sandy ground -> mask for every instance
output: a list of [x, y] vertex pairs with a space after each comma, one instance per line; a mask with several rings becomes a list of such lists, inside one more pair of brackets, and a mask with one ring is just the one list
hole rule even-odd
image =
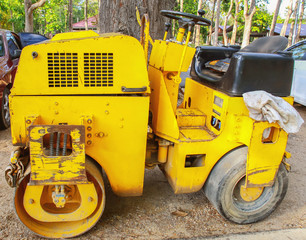
[[[306, 228], [306, 163], [305, 159], [306, 153], [306, 124], [304, 124], [299, 133], [290, 135], [288, 143], [287, 150], [292, 153], [292, 158], [288, 161], [292, 166], [292, 170], [289, 176], [289, 188], [286, 197], [273, 214], [263, 221], [255, 224], [241, 225], [234, 224], [223, 219], [208, 201], [202, 191], [193, 194], [175, 195], [163, 174], [156, 168], [152, 170], [146, 170], [143, 197], [120, 198], [113, 194], [107, 183], [106, 190], [106, 209], [101, 219], [92, 230], [76, 239], [169, 239], [220, 236], [227, 234], [254, 232], [272, 230], [296, 228]], [[4, 171], [9, 161], [10, 152], [13, 148], [10, 141], [10, 130], [0, 131], [0, 230], [0, 239], [41, 239], [21, 225], [15, 214], [13, 206], [13, 200], [14, 190], [7, 186], [4, 177]], [[295, 105], [296, 108], [306, 122], [306, 107]], [[171, 214], [179, 209], [189, 214], [184, 217]]]

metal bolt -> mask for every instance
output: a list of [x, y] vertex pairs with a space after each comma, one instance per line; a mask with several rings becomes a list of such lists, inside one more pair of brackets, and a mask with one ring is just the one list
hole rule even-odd
[[87, 121], [88, 124], [91, 124], [92, 122], [91, 118], [90, 120], [89, 118]]
[[29, 204], [33, 204], [34, 202], [34, 200], [33, 199], [29, 199]]
[[58, 203], [59, 202], [57, 198], [56, 200], [55, 198], [54, 203]]
[[108, 109], [107, 111], [106, 109], [105, 114], [108, 115], [109, 113]]
[[93, 198], [92, 197], [88, 197], [88, 202], [92, 202], [93, 200]]
[[91, 145], [92, 143], [91, 139], [90, 141], [89, 139], [87, 142], [88, 145]]
[[91, 131], [92, 129], [89, 125], [87, 128], [88, 131]]
[[60, 103], [56, 102], [55, 101], [55, 105], [58, 105]]
[[65, 199], [62, 199], [61, 202], [64, 203], [65, 201]]
[[38, 53], [34, 51], [33, 50], [32, 55], [33, 59], [38, 57]]
[[103, 132], [99, 132], [98, 135], [98, 137], [102, 138], [103, 136], [104, 138], [104, 133]]
[[26, 120], [27, 125], [28, 124], [31, 124], [31, 120]]
[[87, 134], [87, 137], [90, 138], [92, 137], [92, 134], [88, 133], [90, 134]]

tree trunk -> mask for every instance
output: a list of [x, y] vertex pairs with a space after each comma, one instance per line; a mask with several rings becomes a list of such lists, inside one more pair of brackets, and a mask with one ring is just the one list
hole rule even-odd
[[184, 2], [183, 0], [180, 0], [180, 12], [183, 12], [183, 8]]
[[25, 32], [32, 32], [34, 31], [33, 26], [33, 11], [38, 8], [43, 6], [45, 4], [46, 0], [41, 0], [32, 4], [32, 1], [30, 0], [24, 0], [25, 18]]
[[295, 22], [297, 20], [295, 20], [297, 12], [299, 1], [300, 0], [296, 0], [294, 9], [293, 14], [292, 16], [293, 20], [291, 23], [290, 29], [288, 37], [288, 46], [291, 46], [292, 44], [293, 33]]
[[219, 27], [220, 14], [220, 10], [221, 0], [217, 0], [216, 6], [217, 4], [216, 14], [215, 29], [214, 35], [213, 38], [213, 44], [211, 45], [216, 46], [218, 45], [218, 41]]
[[99, 12], [98, 10], [98, 15], [97, 17], [96, 15], [97, 19], [96, 23], [97, 22], [96, 28], [97, 26], [97, 32], [100, 33], [101, 32], [100, 29], [100, 12], [102, 12], [101, 0], [98, 0], [98, 8]]
[[[201, 27], [200, 25], [196, 25], [195, 28], [195, 46], [199, 46], [200, 40], [200, 27]], [[203, 0], [198, 0], [198, 12], [202, 7]]]
[[248, 6], [248, 0], [244, 0], [244, 11], [245, 23], [243, 37], [242, 46], [241, 46], [242, 48], [248, 45], [249, 43], [251, 31], [252, 24], [252, 20], [253, 16], [256, 11], [256, 5], [255, 0], [251, 0], [250, 5], [250, 9]]
[[207, 44], [211, 44], [212, 36], [213, 27], [214, 17], [215, 10], [216, 0], [214, 0], [213, 3], [212, 15], [211, 19], [211, 23], [208, 37], [207, 42]]
[[278, 16], [280, 8], [282, 1], [283, 0], [278, 0], [277, 3], [276, 8], [274, 13], [272, 22], [271, 27], [269, 34], [271, 36], [275, 35], [274, 34], [276, 23]]
[[172, 10], [175, 4], [175, 0], [136, 0], [124, 1], [120, 1], [100, 0], [99, 21], [100, 28], [100, 32], [104, 33], [107, 32], [120, 32], [124, 34], [133, 36], [139, 38], [140, 32], [140, 27], [137, 21], [136, 16], [136, 6], [138, 7], [141, 17], [144, 13], [148, 13], [150, 22], [150, 34], [153, 39], [158, 38], [162, 38], [164, 33], [164, 24], [167, 19], [160, 15], [160, 10]]
[[239, 0], [235, 0], [235, 14], [234, 19], [233, 30], [231, 40], [231, 44], [234, 45], [236, 44], [236, 38], [238, 26], [238, 21], [237, 21], [239, 10], [239, 5], [240, 1]]
[[292, 13], [292, 8], [293, 0], [290, 0], [288, 11], [287, 15], [285, 20], [281, 31], [280, 36], [285, 36], [286, 34], [286, 32], [289, 21], [290, 18]]
[[302, 22], [304, 13], [305, 1], [306, 0], [302, 0], [301, 10], [299, 18], [299, 24], [297, 33], [296, 40], [294, 44], [295, 44], [295, 43], [300, 41], [300, 37]]
[[227, 46], [228, 44], [228, 38], [226, 30], [227, 30], [227, 25], [228, 19], [231, 14], [231, 12], [233, 5], [233, 0], [231, 0], [230, 5], [230, 7], [224, 21], [223, 33], [224, 45]]
[[88, 0], [85, 0], [84, 4], [85, 3], [84, 9], [85, 23], [85, 30], [88, 30]]
[[[13, 20], [11, 24], [12, 24], [12, 31], [15, 32], [14, 24]], [[11, 9], [10, 8], [10, 14], [12, 20], [13, 18], [13, 13]]]
[[71, 0], [69, 0], [68, 9], [68, 14], [67, 12], [68, 16], [68, 28], [70, 32], [73, 30], [73, 25], [72, 27], [73, 21], [73, 1]]

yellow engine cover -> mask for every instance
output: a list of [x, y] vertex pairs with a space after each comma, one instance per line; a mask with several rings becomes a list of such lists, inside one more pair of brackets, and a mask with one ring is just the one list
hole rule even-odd
[[94, 94], [127, 94], [134, 92], [149, 93], [150, 91], [147, 73], [146, 62], [144, 56], [144, 52], [138, 40], [132, 37], [115, 33], [111, 34], [98, 35], [91, 31], [83, 33], [67, 33], [61, 34], [48, 41], [38, 44], [28, 46], [23, 49], [17, 73], [12, 91], [12, 95], [39, 95]]

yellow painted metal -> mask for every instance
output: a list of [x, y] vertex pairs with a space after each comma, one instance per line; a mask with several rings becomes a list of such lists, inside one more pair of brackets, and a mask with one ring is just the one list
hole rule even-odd
[[250, 202], [254, 201], [260, 197], [264, 189], [264, 187], [249, 187], [241, 186], [240, 191], [240, 195], [244, 201]]
[[[23, 199], [24, 203], [24, 207], [28, 214], [35, 219], [39, 221], [46, 222], [46, 221], [51, 222], [74, 221], [78, 221], [84, 219], [88, 217], [93, 213], [96, 208], [98, 204], [98, 196], [93, 183], [89, 183], [85, 184], [78, 184], [77, 186], [80, 196], [79, 200], [80, 204], [75, 210], [70, 212], [69, 205], [69, 200], [65, 207], [69, 209], [66, 210], [64, 207], [64, 211], [58, 213], [54, 212], [49, 212], [42, 207], [41, 202], [41, 198], [44, 197], [43, 191], [45, 187], [44, 185], [34, 186], [28, 185], [25, 190], [24, 198]], [[48, 204], [53, 204], [49, 202]]]
[[[82, 179], [83, 185], [79, 183], [77, 178], [84, 169], [85, 154], [96, 160], [104, 168], [114, 192], [122, 196], [135, 196], [142, 195], [148, 126], [149, 98], [150, 93], [150, 110], [153, 116], [152, 127], [154, 134], [164, 141], [168, 140], [167, 144], [159, 144], [158, 161], [164, 163], [165, 172], [175, 193], [186, 193], [198, 191], [202, 188], [211, 170], [220, 159], [231, 150], [244, 145], [249, 146], [246, 170], [246, 187], [240, 191], [245, 195], [245, 199], [256, 199], [262, 187], [271, 185], [284, 155], [287, 135], [278, 125], [255, 121], [250, 118], [242, 97], [231, 97], [190, 79], [186, 79], [185, 95], [181, 108], [177, 110], [177, 102], [181, 71], [187, 71], [195, 52], [194, 48], [188, 47], [191, 32], [187, 33], [186, 44], [158, 40], [154, 42], [147, 71], [146, 54], [150, 40], [148, 19], [143, 18], [141, 43], [144, 47], [134, 38], [118, 34], [98, 35], [92, 32], [62, 34], [44, 43], [27, 47], [23, 51], [20, 64], [10, 98], [10, 104], [13, 145], [27, 146], [30, 141], [32, 170], [31, 181], [29, 185], [24, 184], [24, 207], [31, 218], [53, 224], [63, 215], [50, 217], [43, 207], [35, 205], [44, 194], [44, 189], [55, 184], [68, 184], [71, 178], [79, 190], [82, 201], [78, 201], [82, 208], [68, 213], [62, 218], [66, 221], [77, 222], [90, 216], [82, 212], [84, 208], [91, 212], [95, 203], [101, 198], [91, 195], [95, 189]], [[72, 162], [67, 161], [66, 157], [46, 157], [43, 153], [42, 137], [49, 132], [48, 125], [61, 125], [68, 126], [81, 125], [84, 129], [78, 132], [71, 132], [73, 142], [81, 136], [85, 141], [72, 149], [79, 153], [72, 156]], [[106, 67], [105, 73], [101, 72], [101, 80], [110, 81], [104, 86], [98, 86], [99, 79], [92, 79], [90, 75], [99, 76], [99, 69], [104, 63]], [[199, 156], [201, 163], [197, 166], [186, 164], [194, 156]], [[178, 42], [183, 42], [185, 28], [180, 28], [177, 38]], [[263, 131], [268, 128], [273, 129], [271, 138], [263, 138]], [[68, 71], [75, 71], [75, 86], [68, 86], [69, 79], [74, 73]], [[156, 155], [157, 147], [154, 142], [152, 149]], [[84, 231], [77, 228], [72, 235]], [[75, 69], [63, 69], [71, 64]], [[105, 57], [100, 60], [95, 59], [97, 55]], [[21, 205], [16, 210], [22, 212]], [[86, 203], [85, 198], [93, 200]], [[65, 237], [63, 233], [55, 236]], [[54, 77], [55, 83], [49, 84]], [[293, 98], [284, 98], [290, 102]], [[23, 212], [22, 217], [27, 218]]]
[[[23, 49], [18, 70], [13, 87], [11, 91], [11, 95], [33, 95], [37, 96], [46, 95], [77, 95], [100, 94], [130, 94], [131, 92], [122, 91], [122, 87], [131, 88], [138, 88], [142, 90], [135, 90], [136, 93], [149, 94], [150, 90], [147, 71], [147, 62], [145, 61], [143, 48], [137, 39], [132, 37], [119, 34], [105, 34], [92, 36], [85, 31], [84, 33], [64, 33], [53, 39], [40, 44], [27, 46]], [[78, 86], [67, 86], [69, 82], [72, 78], [77, 82]], [[98, 58], [98, 54], [106, 54], [102, 60]], [[34, 51], [39, 55], [35, 58], [31, 55]], [[87, 37], [78, 38], [80, 34], [85, 34]], [[54, 87], [50, 87], [49, 81], [54, 83]], [[86, 54], [89, 54], [90, 59], [86, 58]], [[72, 59], [71, 54], [76, 54]], [[98, 86], [99, 80], [101, 85]], [[146, 86], [146, 90], [142, 89]], [[88, 85], [85, 84], [88, 80]], [[94, 73], [93, 77], [90, 75]]]
[[19, 159], [21, 153], [21, 149], [19, 147], [11, 153], [10, 161], [12, 164], [16, 164], [18, 160], [18, 157]]
[[140, 13], [138, 8], [136, 5], [136, 18], [139, 25], [140, 26], [141, 26]]
[[113, 190], [117, 195], [126, 196], [141, 195], [142, 193], [145, 163], [147, 129], [149, 106], [149, 96], [144, 96], [140, 97], [134, 96], [80, 96], [76, 97], [72, 96], [41, 96], [39, 102], [37, 96], [16, 96], [12, 95], [10, 101], [11, 112], [12, 136], [15, 145], [23, 145], [27, 143], [26, 126], [24, 122], [24, 117], [34, 113], [40, 116], [38, 124], [43, 125], [64, 123], [68, 125], [79, 125], [82, 116], [92, 116], [92, 145], [86, 145], [85, 149], [85, 153], [97, 161], [103, 168], [107, 175]]
[[149, 40], [152, 45], [153, 45], [153, 41], [150, 36], [149, 32], [150, 26], [149, 18], [148, 14], [144, 14], [142, 18], [141, 25], [141, 31], [140, 38], [140, 42], [143, 47], [145, 55], [145, 59], [147, 63], [148, 58], [148, 54]]
[[179, 28], [177, 36], [177, 40], [176, 38], [177, 42], [182, 42], [183, 40], [186, 29], [182, 27], [180, 28]]
[[[280, 127], [276, 124], [265, 122], [256, 122], [248, 116], [249, 113], [245, 105], [242, 97], [232, 97], [207, 87], [193, 80], [186, 78], [186, 84], [183, 106], [192, 111], [196, 109], [201, 112], [206, 116], [205, 126], [192, 126], [188, 127], [179, 125], [180, 138], [168, 149], [168, 159], [164, 169], [170, 183], [175, 193], [183, 193], [194, 192], [200, 190], [204, 184], [212, 168], [224, 155], [233, 149], [243, 145], [248, 146], [249, 154], [247, 161], [247, 171], [253, 173], [249, 179], [247, 175], [247, 181], [252, 180], [252, 185], [247, 185], [247, 188], [252, 187], [263, 187], [274, 182], [275, 170], [277, 170], [285, 152], [286, 133], [280, 129], [280, 139], [273, 143], [262, 143], [262, 134], [264, 129], [272, 127]], [[190, 155], [204, 155], [204, 164], [198, 167], [185, 167], [186, 157]], [[211, 117], [215, 117], [221, 122], [221, 126], [219, 130], [212, 126], [211, 121]], [[292, 97], [283, 98], [291, 103]], [[254, 199], [255, 193], [248, 193]], [[194, 118], [193, 114], [190, 114], [190, 121]], [[268, 152], [267, 157], [261, 157]], [[180, 116], [180, 109], [176, 110]], [[187, 117], [184, 121], [188, 121], [188, 115]], [[265, 150], [259, 148], [263, 146]], [[262, 184], [264, 180], [266, 185]]]
[[167, 160], [168, 148], [169, 147], [165, 145], [161, 145], [159, 146], [158, 155], [158, 162], [161, 163], [165, 163]]
[[[246, 177], [246, 187], [259, 187], [257, 186], [265, 187], [272, 186], [274, 183], [274, 179], [278, 171], [280, 165], [284, 156], [288, 135], [284, 130], [282, 130], [278, 124], [267, 124], [267, 122], [253, 122], [253, 128], [252, 135], [250, 141], [248, 145], [248, 155]], [[268, 127], [273, 127], [278, 130], [273, 133], [275, 136], [275, 141], [271, 142], [262, 142], [264, 129], [270, 128]]]
[[[188, 70], [190, 64], [195, 52], [195, 49], [191, 47], [187, 47], [185, 55], [181, 69], [180, 68], [180, 64], [184, 49], [185, 46], [174, 42], [170, 42], [159, 40], [155, 40], [153, 46], [152, 51], [150, 56], [149, 65], [164, 72], [177, 72], [180, 70], [183, 72]], [[150, 76], [150, 81], [152, 79]]]
[[179, 138], [179, 130], [175, 114], [173, 110], [173, 107], [170, 96], [168, 94], [163, 74], [158, 70], [150, 66], [149, 67], [149, 75], [151, 80], [151, 84], [152, 92], [150, 100], [150, 109], [153, 115], [153, 119], [152, 126], [155, 134], [168, 140], [174, 140]]
[[197, 109], [185, 108], [178, 108], [176, 112], [178, 126], [181, 127], [204, 127], [206, 122], [206, 115], [201, 112], [201, 111]]
[[94, 37], [99, 36], [99, 34], [91, 30], [88, 31], [80, 31], [64, 33], [59, 33], [54, 36], [50, 41], [71, 40], [69, 39], [83, 38]]
[[[78, 194], [72, 196], [68, 198], [65, 207], [59, 209], [52, 203], [51, 192], [47, 190], [53, 185], [45, 186], [30, 186], [28, 184], [30, 177], [28, 173], [23, 179], [20, 185], [16, 190], [14, 203], [17, 214], [22, 223], [32, 231], [41, 236], [49, 238], [68, 238], [77, 236], [87, 231], [93, 227], [100, 218], [104, 210], [105, 204], [105, 190], [101, 172], [92, 160], [86, 159], [86, 168], [89, 184], [81, 185], [70, 185], [67, 187], [71, 188], [76, 187]], [[44, 188], [40, 197], [35, 193], [41, 188]], [[93, 204], [96, 206], [93, 212], [87, 217], [85, 217], [92, 209]], [[41, 204], [41, 207], [37, 206], [38, 207], [27, 206], [30, 204]], [[66, 219], [81, 219], [74, 221], [62, 221]], [[80, 215], [76, 217], [74, 211], [78, 212]], [[79, 213], [78, 207], [84, 210]], [[41, 220], [34, 219], [34, 216], [41, 219]], [[85, 197], [90, 195], [90, 199]], [[92, 188], [94, 185], [94, 193]], [[35, 197], [35, 200], [31, 197]], [[77, 206], [76, 203], [80, 203]], [[59, 219], [60, 217], [64, 219]], [[27, 211], [25, 208], [26, 205]]]
[[180, 61], [179, 69], [178, 71], [178, 75], [180, 75], [184, 60], [185, 60], [185, 57], [187, 49], [191, 34], [191, 30], [190, 32], [189, 30], [186, 38], [186, 40], [183, 51]]
[[163, 39], [163, 41], [166, 41], [168, 33], [168, 31], [165, 31]]
[[[10, 97], [10, 103], [13, 144], [19, 146], [28, 146], [29, 130], [32, 126], [59, 125], [83, 125], [85, 129], [85, 136], [84, 148], [85, 154], [90, 156], [98, 162], [105, 170], [115, 193], [122, 196], [142, 195], [146, 149], [147, 125], [148, 121], [150, 88], [148, 78], [147, 64], [144, 57], [144, 52], [141, 45], [135, 38], [115, 33], [99, 35], [93, 32], [78, 32], [61, 34], [49, 41], [25, 48], [20, 59], [20, 65]], [[43, 156], [41, 162], [35, 159], [36, 166], [32, 166], [32, 173], [41, 173], [45, 161], [51, 161]], [[74, 165], [64, 161], [64, 176], [68, 170], [67, 180], [61, 182], [58, 174], [55, 179], [60, 184], [72, 178], [68, 169]], [[60, 171], [61, 166], [54, 166], [54, 170], [44, 176], [39, 179], [45, 181], [50, 178], [51, 172]], [[42, 150], [40, 145], [34, 141], [30, 143], [33, 152]], [[67, 86], [73, 75], [77, 76], [76, 85]], [[65, 160], [65, 157], [52, 157], [55, 163]], [[102, 84], [109, 76], [108, 85], [98, 85], [101, 77]], [[55, 83], [50, 84], [50, 78], [54, 78]], [[88, 82], [87, 87], [84, 81]], [[73, 65], [74, 69], [69, 65]]]
[[37, 184], [43, 184], [47, 185], [57, 183], [55, 184], [81, 183], [86, 183], [87, 181], [85, 170], [85, 163], [84, 126], [70, 126], [71, 130], [67, 134], [71, 135], [72, 147], [72, 153], [68, 156], [47, 156], [44, 152], [43, 136], [52, 133], [52, 125], [35, 125], [29, 128], [30, 146], [31, 152], [30, 150], [31, 171], [32, 171], [30, 184], [36, 185]]
[[151, 94], [150, 105], [150, 109], [153, 115], [153, 129], [155, 134], [168, 140], [175, 141], [179, 138], [179, 132], [175, 112], [176, 114], [179, 84], [181, 80], [180, 77], [180, 71], [187, 71], [195, 51], [196, 50], [186, 45], [184, 46], [176, 43], [163, 41], [155, 41], [153, 47], [149, 63], [149, 71], [150, 87], [153, 89]]

